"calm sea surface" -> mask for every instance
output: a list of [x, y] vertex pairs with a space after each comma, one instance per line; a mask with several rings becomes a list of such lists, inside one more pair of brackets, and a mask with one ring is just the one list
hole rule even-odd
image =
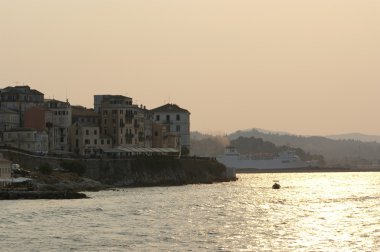
[[[301, 173], [299, 174], [240, 174], [237, 182], [203, 185], [194, 185], [175, 187], [160, 187], [125, 189], [92, 193], [87, 193], [92, 199], [76, 200], [34, 200], [0, 201], [0, 251], [195, 251], [380, 251], [380, 173]], [[278, 179], [283, 187], [279, 190], [270, 189], [274, 179]]]

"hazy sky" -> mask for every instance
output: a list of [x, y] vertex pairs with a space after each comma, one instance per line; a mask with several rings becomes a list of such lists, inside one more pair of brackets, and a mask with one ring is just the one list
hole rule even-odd
[[70, 103], [93, 107], [93, 94], [119, 94], [131, 96], [137, 103], [153, 108], [170, 101], [191, 111], [191, 130], [221, 133], [254, 127], [291, 132], [298, 134], [324, 134], [358, 132], [380, 135], [380, 0], [374, 0], [145, 0], [0, 0], [0, 87], [24, 83], [43, 92], [46, 98], [65, 99], [67, 93]]

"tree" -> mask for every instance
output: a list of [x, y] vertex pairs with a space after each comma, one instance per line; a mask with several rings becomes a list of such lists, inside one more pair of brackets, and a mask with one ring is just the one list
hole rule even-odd
[[50, 164], [48, 163], [44, 163], [40, 165], [39, 164], [39, 169], [40, 173], [47, 175], [51, 174], [53, 170]]

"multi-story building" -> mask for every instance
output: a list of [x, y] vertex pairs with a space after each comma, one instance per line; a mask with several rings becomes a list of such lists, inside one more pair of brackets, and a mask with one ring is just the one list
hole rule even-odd
[[51, 149], [53, 152], [68, 151], [69, 147], [68, 138], [69, 132], [69, 128], [72, 123], [72, 112], [70, 104], [68, 101], [65, 102], [52, 99], [45, 99], [45, 107], [51, 111], [52, 111], [52, 126], [50, 130], [52, 131]]
[[[11, 177], [11, 161], [4, 159], [4, 158], [1, 153], [0, 156], [0, 179], [5, 179], [3, 180], [10, 179]], [[0, 180], [0, 185], [3, 184]]]
[[153, 122], [152, 125], [152, 133], [153, 131], [152, 140], [152, 147], [155, 148], [171, 148], [180, 150], [179, 149], [181, 148], [180, 143], [180, 137], [178, 134], [174, 134], [170, 132], [167, 132], [167, 127], [164, 125], [159, 123]]
[[94, 124], [99, 125], [100, 119], [100, 118], [99, 114], [92, 109], [89, 109], [82, 106], [71, 106], [72, 112], [72, 122], [73, 124], [77, 122], [81, 123]]
[[150, 147], [150, 140], [147, 141], [145, 130], [147, 110], [142, 106], [132, 105], [132, 98], [118, 95], [98, 95], [94, 97], [95, 101], [95, 105], [101, 99], [101, 103], [99, 110], [101, 119], [100, 122], [102, 135], [111, 137], [114, 146], [126, 145], [142, 147]]
[[20, 127], [20, 114], [17, 112], [16, 111], [5, 108], [0, 108], [0, 131], [4, 131], [9, 129], [16, 128]]
[[43, 105], [44, 101], [44, 94], [36, 90], [32, 89], [28, 86], [20, 86], [10, 87], [10, 86], [0, 90], [0, 108], [4, 108], [19, 112], [19, 123], [18, 127], [23, 127], [24, 125], [23, 116], [24, 118], [24, 112], [29, 108], [33, 106], [39, 106]]
[[112, 139], [109, 137], [105, 137], [100, 135], [100, 130], [98, 124], [75, 122], [70, 128], [70, 146], [69, 151], [82, 156], [98, 156], [102, 154], [102, 150], [112, 148]]
[[175, 104], [166, 104], [160, 107], [150, 110], [153, 115], [153, 120], [155, 123], [159, 123], [166, 127], [166, 133], [174, 134], [179, 136], [179, 139], [182, 153], [185, 154], [189, 153], [190, 147], [190, 113], [188, 110], [181, 108]]
[[45, 154], [48, 152], [48, 134], [44, 131], [38, 131], [34, 129], [22, 128], [12, 129], [3, 132], [3, 142], [5, 145], [20, 149], [34, 153], [38, 153]]
[[48, 147], [49, 151], [54, 151], [55, 142], [53, 124], [53, 111], [50, 110], [44, 107], [36, 106], [28, 108], [25, 112], [24, 117], [24, 122], [25, 128], [29, 128], [34, 129], [38, 131], [46, 131], [48, 135]]

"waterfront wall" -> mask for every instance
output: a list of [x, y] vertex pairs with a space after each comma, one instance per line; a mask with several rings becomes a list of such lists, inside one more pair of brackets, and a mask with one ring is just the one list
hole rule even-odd
[[232, 172], [227, 170], [225, 166], [214, 160], [208, 159], [198, 159], [194, 158], [180, 159], [164, 157], [139, 157], [131, 159], [116, 160], [102, 159], [70, 159], [56, 158], [43, 156], [41, 157], [13, 151], [4, 151], [4, 156], [15, 163], [19, 163], [24, 169], [31, 170], [36, 170], [41, 164], [48, 163], [55, 169], [59, 169], [62, 161], [80, 162], [86, 169], [84, 176], [101, 182], [107, 184], [117, 186], [147, 186], [170, 185], [178, 185], [202, 183], [209, 183], [235, 180], [237, 176]]

